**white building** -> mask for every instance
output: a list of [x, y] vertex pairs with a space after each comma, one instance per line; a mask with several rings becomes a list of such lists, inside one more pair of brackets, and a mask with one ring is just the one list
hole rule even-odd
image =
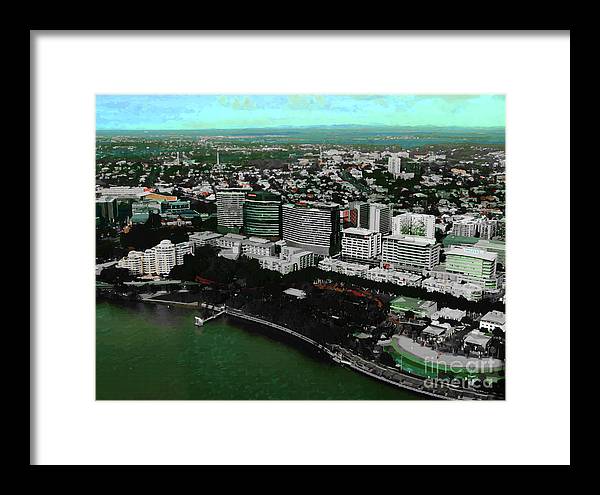
[[143, 252], [137, 251], [130, 251], [127, 256], [121, 259], [117, 265], [118, 267], [128, 269], [131, 274], [138, 275], [152, 275], [156, 274], [161, 275], [165, 275], [169, 273], [174, 266], [183, 264], [185, 254], [193, 254], [193, 244], [189, 242], [185, 242], [174, 244], [169, 240], [163, 240], [158, 245]]
[[[368, 229], [375, 232], [379, 232], [383, 234], [387, 234], [391, 232], [392, 228], [392, 213], [391, 208], [387, 205], [376, 203], [370, 203], [369, 208]], [[362, 223], [360, 227], [364, 227]]]
[[156, 272], [159, 274], [168, 274], [170, 271], [177, 263], [176, 249], [172, 242], [168, 240], [163, 240], [158, 245], [153, 248], [154, 252], [156, 267]]
[[143, 274], [156, 274], [157, 272], [156, 260], [153, 247], [145, 250], [143, 258]]
[[346, 262], [330, 258], [326, 258], [318, 263], [319, 269], [350, 276], [365, 277], [370, 267], [367, 265]]
[[505, 332], [505, 313], [496, 310], [492, 310], [483, 316], [480, 321], [479, 328], [484, 330], [491, 331], [497, 328]]
[[96, 192], [102, 196], [111, 196], [116, 197], [122, 199], [138, 199], [148, 193], [144, 187], [118, 186], [111, 186], [109, 187], [101, 188]]
[[241, 248], [242, 242], [248, 237], [243, 235], [231, 233], [226, 234], [214, 240], [214, 245], [219, 248], [224, 249], [233, 249], [241, 252]]
[[410, 270], [417, 270], [430, 269], [439, 264], [441, 247], [435, 240], [423, 237], [400, 235], [383, 236], [382, 251], [382, 264], [384, 268], [402, 268]]
[[372, 259], [381, 254], [382, 234], [380, 233], [361, 228], [349, 228], [342, 231], [342, 256], [349, 259], [364, 260]]
[[466, 237], [476, 237], [478, 230], [478, 223], [475, 219], [469, 218], [462, 218], [464, 219], [455, 220], [452, 225], [451, 234], [455, 236]]
[[470, 283], [463, 283], [457, 280], [429, 277], [422, 281], [421, 286], [429, 292], [435, 292], [449, 294], [455, 297], [462, 297], [471, 301], [478, 301], [482, 299], [483, 295], [483, 289], [478, 285]]
[[305, 299], [306, 297], [306, 292], [302, 290], [294, 288], [289, 288], [283, 291], [283, 293], [284, 293], [291, 296], [296, 298], [297, 299]]
[[315, 256], [313, 252], [300, 249], [288, 246], [284, 246], [281, 250], [280, 257], [282, 259], [296, 264], [297, 265], [296, 269], [299, 270], [309, 267], [314, 266], [315, 262]]
[[456, 236], [471, 237], [479, 237], [485, 240], [489, 240], [496, 236], [498, 229], [498, 220], [491, 220], [485, 217], [479, 218], [465, 216], [467, 217], [459, 217], [454, 219], [451, 233]]
[[365, 277], [369, 280], [380, 282], [384, 282], [391, 283], [402, 286], [406, 286], [417, 287], [421, 285], [422, 276], [416, 274], [394, 270], [387, 270], [379, 267], [375, 267], [368, 270]]
[[204, 231], [202, 232], [196, 232], [188, 236], [189, 240], [195, 247], [199, 247], [207, 245], [214, 245], [216, 240], [224, 235], [208, 231]]
[[435, 217], [432, 215], [413, 213], [403, 213], [392, 218], [392, 235], [408, 235], [425, 237], [433, 239], [435, 238]]
[[401, 167], [401, 157], [396, 154], [392, 154], [388, 159], [388, 172], [394, 176], [394, 178], [397, 178], [401, 173], [402, 172]]
[[447, 307], [443, 307], [432, 315], [432, 319], [437, 320], [442, 319], [452, 320], [460, 322], [464, 318], [466, 317], [466, 311], [457, 309], [452, 309]]
[[[310, 251], [283, 245], [279, 256], [251, 256], [258, 259], [261, 268], [279, 272], [283, 275], [310, 267], [315, 265], [315, 254]], [[278, 245], [282, 245], [279, 241]]]
[[121, 259], [117, 264], [117, 268], [123, 268], [128, 270], [130, 274], [135, 275], [143, 275], [144, 273], [143, 258], [144, 260], [144, 253], [139, 251], [130, 251], [127, 256]]
[[498, 224], [497, 220], [491, 220], [484, 218], [479, 221], [479, 237], [485, 240], [489, 240], [496, 236], [497, 230], [497, 224]]
[[176, 259], [176, 265], [180, 265], [184, 264], [184, 256], [193, 254], [193, 244], [190, 242], [182, 242], [175, 245]]
[[241, 241], [242, 254], [249, 256], [272, 256], [275, 252], [275, 243], [271, 242], [266, 239], [257, 237], [251, 237]]
[[282, 250], [279, 256], [280, 257], [272, 256], [259, 257], [258, 260], [261, 268], [279, 272], [283, 275], [285, 275], [314, 265], [314, 253], [310, 251], [305, 251], [295, 248], [287, 247]]

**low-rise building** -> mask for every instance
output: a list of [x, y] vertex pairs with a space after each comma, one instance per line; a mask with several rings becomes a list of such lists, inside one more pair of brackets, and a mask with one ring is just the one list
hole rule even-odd
[[242, 254], [248, 256], [256, 257], [257, 256], [271, 256], [275, 254], [275, 243], [271, 242], [266, 239], [258, 237], [251, 237], [241, 241]]
[[416, 298], [412, 298], [404, 296], [400, 296], [390, 301], [390, 311], [396, 314], [403, 316], [408, 312], [411, 312], [417, 316], [422, 318], [429, 317], [437, 310], [437, 303], [433, 301], [423, 300]]
[[463, 350], [470, 352], [475, 352], [481, 355], [486, 355], [489, 351], [490, 346], [492, 337], [484, 333], [479, 330], [475, 329], [468, 333], [465, 337], [463, 344]]
[[421, 338], [429, 344], [438, 343], [440, 342], [453, 333], [454, 329], [449, 323], [441, 323], [438, 321], [432, 321], [430, 325], [423, 329], [421, 334]]
[[368, 270], [366, 274], [366, 279], [378, 282], [385, 282], [403, 286], [417, 287], [421, 285], [422, 277], [419, 275], [412, 273], [375, 267]]
[[429, 292], [435, 292], [449, 294], [455, 297], [462, 297], [471, 301], [480, 301], [483, 297], [483, 289], [478, 285], [470, 283], [465, 283], [455, 280], [444, 279], [432, 277], [428, 277], [421, 282], [421, 286]]
[[480, 320], [479, 324], [479, 328], [490, 332], [497, 328], [505, 332], [505, 321], [506, 323], [505, 313], [497, 310], [492, 310], [485, 314]]
[[326, 258], [321, 260], [318, 265], [319, 269], [350, 276], [366, 277], [369, 267], [368, 265], [346, 262], [330, 258]]
[[294, 288], [289, 288], [283, 291], [286, 294], [296, 298], [297, 299], [302, 299], [306, 298], [306, 292], [302, 290]]
[[466, 311], [457, 309], [453, 309], [446, 307], [442, 308], [432, 315], [432, 319], [438, 320], [440, 319], [453, 320], [459, 322], [466, 317]]
[[224, 235], [219, 238], [215, 239], [214, 245], [219, 248], [224, 249], [233, 249], [237, 250], [241, 252], [241, 247], [242, 243], [247, 237], [243, 235], [233, 233], [229, 233]]
[[284, 275], [313, 266], [314, 266], [315, 258], [314, 252], [287, 246], [283, 246], [279, 256], [253, 256], [257, 258], [261, 268], [279, 272], [280, 274]]
[[216, 240], [224, 236], [215, 232], [205, 231], [202, 232], [196, 232], [188, 236], [189, 240], [195, 247], [199, 247], [209, 245], [216, 245]]

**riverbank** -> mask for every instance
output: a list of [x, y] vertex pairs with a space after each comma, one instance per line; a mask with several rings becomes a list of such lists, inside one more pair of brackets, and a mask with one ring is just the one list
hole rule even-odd
[[[385, 367], [374, 362], [366, 360], [346, 349], [339, 346], [325, 346], [295, 331], [253, 315], [248, 315], [243, 312], [226, 306], [225, 313], [228, 317], [236, 318], [262, 326], [291, 337], [290, 344], [296, 346], [301, 342], [306, 347], [311, 348], [315, 353], [339, 366], [345, 367], [390, 386], [400, 388], [428, 399], [463, 400], [493, 400], [498, 398], [489, 394], [462, 387], [447, 381], [432, 381], [425, 377], [414, 375], [400, 369]], [[172, 301], [160, 299], [154, 295], [149, 295], [143, 298], [138, 302], [197, 309], [201, 308], [198, 303], [179, 303]]]
[[407, 374], [395, 369], [388, 368], [364, 359], [348, 350], [339, 346], [324, 346], [290, 329], [252, 315], [247, 315], [240, 311], [227, 308], [225, 312], [229, 316], [246, 320], [286, 333], [310, 345], [320, 353], [339, 365], [344, 366], [384, 383], [407, 390], [413, 393], [425, 396], [429, 399], [458, 400], [464, 399], [469, 400], [490, 400], [495, 398], [487, 394], [479, 393], [473, 390], [455, 388], [444, 382], [431, 382], [431, 389], [426, 388], [429, 381], [425, 378]]
[[192, 313], [184, 308], [138, 302], [99, 301], [96, 308], [96, 399], [101, 400], [422, 400], [424, 397], [370, 378], [338, 364], [312, 351], [310, 346], [273, 329], [271, 335], [265, 335], [267, 327], [226, 315], [201, 327], [194, 326]]

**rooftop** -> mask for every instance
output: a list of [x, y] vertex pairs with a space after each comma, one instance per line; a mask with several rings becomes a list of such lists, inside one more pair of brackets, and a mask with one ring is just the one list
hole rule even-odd
[[497, 258], [497, 253], [487, 251], [471, 247], [459, 246], [454, 246], [446, 250], [446, 256], [450, 256], [454, 255], [459, 256], [464, 256], [481, 259], [489, 261], [495, 261]]
[[365, 236], [368, 235], [373, 234], [374, 232], [368, 229], [363, 228], [359, 227], [350, 227], [352, 228], [347, 228], [342, 231], [343, 234], [353, 234]]
[[485, 314], [480, 320], [498, 324], [503, 325], [505, 324], [505, 313], [496, 310], [492, 310]]
[[302, 290], [294, 288], [289, 288], [283, 291], [283, 292], [287, 294], [298, 298], [302, 298], [306, 297], [306, 292]]
[[435, 239], [428, 238], [416, 236], [404, 235], [401, 234], [397, 235], [388, 235], [383, 237], [383, 240], [396, 240], [408, 243], [416, 244], [424, 246], [434, 245], [436, 243]]
[[467, 343], [484, 347], [488, 344], [492, 337], [486, 335], [478, 330], [474, 330], [467, 334], [464, 342]]
[[195, 233], [189, 235], [190, 238], [206, 240], [207, 239], [212, 239], [220, 237], [222, 237], [222, 234], [214, 233], [216, 232], [207, 231], [204, 231], [200, 232], [193, 232]]
[[403, 296], [400, 296], [390, 301], [390, 305], [405, 310], [410, 310], [417, 309], [430, 306], [431, 304], [435, 304], [431, 301], [425, 300]]
[[447, 331], [451, 328], [451, 326], [447, 324], [433, 324], [432, 322], [432, 324], [426, 327], [422, 332], [422, 333], [426, 333], [432, 335], [438, 336], [441, 335]]

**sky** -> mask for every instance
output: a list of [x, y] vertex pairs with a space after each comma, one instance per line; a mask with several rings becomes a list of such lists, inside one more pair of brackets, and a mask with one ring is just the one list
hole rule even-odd
[[257, 128], [285, 126], [344, 125], [376, 126], [380, 125], [401, 126], [480, 127], [505, 127], [505, 95], [299, 95], [96, 95], [96, 122], [98, 130], [179, 130]]

